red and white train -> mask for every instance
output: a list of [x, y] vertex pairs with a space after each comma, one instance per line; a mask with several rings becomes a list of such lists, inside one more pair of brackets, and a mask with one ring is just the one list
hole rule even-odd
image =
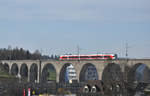
[[59, 59], [62, 60], [91, 60], [94, 59], [92, 60], [99, 59], [97, 60], [104, 59], [117, 59], [117, 54], [97, 54], [93, 55], [61, 55]]

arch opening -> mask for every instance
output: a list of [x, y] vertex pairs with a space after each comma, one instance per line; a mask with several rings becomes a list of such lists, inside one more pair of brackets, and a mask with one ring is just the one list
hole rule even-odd
[[47, 83], [53, 81], [57, 82], [56, 81], [56, 71], [55, 67], [51, 64], [46, 64], [43, 69], [42, 72], [42, 81], [43, 83]]
[[150, 70], [145, 64], [141, 63], [138, 63], [136, 64], [132, 67], [130, 69], [127, 74], [127, 81], [130, 86], [130, 89], [127, 90], [129, 91], [131, 95], [140, 94], [138, 92], [145, 89], [143, 88], [146, 88], [147, 84], [150, 83]]
[[6, 63], [3, 65], [5, 72], [9, 73], [9, 65]]
[[129, 70], [129, 71], [127, 75], [128, 76], [127, 79], [129, 83], [150, 83], [150, 70], [145, 64], [139, 63], [135, 65]]
[[28, 68], [26, 64], [22, 64], [20, 70], [21, 80], [23, 81], [27, 81], [28, 79]]
[[15, 63], [14, 63], [11, 68], [11, 75], [17, 76], [18, 74], [19, 68], [18, 70], [18, 65]]
[[98, 80], [98, 73], [96, 68], [93, 64], [87, 63], [89, 64], [85, 64], [82, 68], [80, 74], [79, 80], [80, 82], [84, 82], [90, 80]]
[[66, 82], [67, 83], [71, 83], [76, 80], [77, 80], [76, 71], [73, 65], [68, 63], [66, 64], [62, 67], [62, 68], [60, 72], [59, 81], [62, 83]]
[[105, 89], [105, 93], [110, 93], [111, 92], [113, 94], [117, 94], [115, 95], [119, 94], [118, 95], [124, 94], [123, 91], [124, 87], [125, 88], [124, 84], [123, 71], [122, 73], [121, 69], [119, 65], [114, 63], [111, 63], [107, 65], [103, 71], [102, 76], [102, 82], [104, 83]]
[[30, 82], [36, 83], [38, 78], [38, 68], [37, 63], [36, 65], [35, 63], [31, 65], [30, 70]]
[[9, 68], [8, 64], [5, 63], [4, 66], [1, 62], [0, 65], [0, 75], [5, 75], [3, 74], [8, 75], [9, 73]]

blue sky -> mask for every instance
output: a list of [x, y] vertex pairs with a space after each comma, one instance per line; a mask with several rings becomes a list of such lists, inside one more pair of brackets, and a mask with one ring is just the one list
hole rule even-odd
[[129, 48], [129, 57], [136, 58], [145, 58], [150, 57], [150, 8], [149, 3], [150, 5], [150, 0], [0, 0], [0, 47], [2, 48], [6, 47], [7, 48], [9, 44], [13, 47], [19, 46], [32, 51], [38, 49], [42, 49], [42, 54], [61, 54], [70, 53], [77, 54], [76, 49], [77, 50], [76, 46], [79, 45], [81, 49], [81, 54], [93, 54], [97, 52], [117, 53], [121, 57], [125, 56], [125, 45], [127, 41]]

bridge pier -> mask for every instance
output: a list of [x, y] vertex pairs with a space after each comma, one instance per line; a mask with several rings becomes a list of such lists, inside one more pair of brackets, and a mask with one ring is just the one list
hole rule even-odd
[[28, 74], [27, 81], [30, 82], [30, 70], [28, 70]]
[[38, 63], [37, 61], [38, 69], [38, 74], [36, 83], [40, 83], [41, 81], [41, 61], [40, 59]]

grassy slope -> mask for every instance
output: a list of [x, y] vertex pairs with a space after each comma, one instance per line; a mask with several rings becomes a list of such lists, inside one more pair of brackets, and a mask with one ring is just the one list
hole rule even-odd
[[14, 76], [10, 75], [9, 74], [4, 68], [3, 65], [0, 65], [0, 77], [9, 78], [14, 78]]
[[53, 80], [51, 81], [56, 80], [56, 73], [52, 70], [47, 71], [50, 73], [49, 77], [47, 77], [47, 80]]

